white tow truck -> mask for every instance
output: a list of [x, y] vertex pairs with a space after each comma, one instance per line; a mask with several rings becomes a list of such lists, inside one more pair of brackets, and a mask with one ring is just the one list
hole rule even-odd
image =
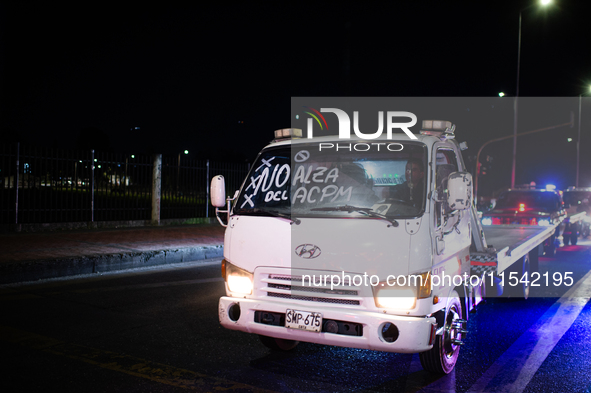
[[455, 126], [445, 121], [424, 121], [420, 134], [414, 140], [403, 134], [388, 135], [389, 139], [343, 141], [335, 137], [302, 138], [299, 129], [277, 130], [273, 141], [260, 152], [245, 181], [232, 198], [227, 197], [223, 176], [212, 178], [211, 200], [220, 223], [226, 227], [222, 271], [227, 295], [219, 300], [219, 321], [225, 328], [257, 334], [265, 345], [275, 350], [291, 350], [301, 341], [329, 345], [403, 353], [419, 353], [424, 369], [438, 373], [449, 373], [455, 366], [464, 337], [469, 313], [485, 295], [499, 295], [503, 288], [513, 296], [528, 297], [530, 276], [537, 268], [540, 245], [554, 233], [554, 227], [503, 225], [482, 229], [472, 202], [472, 182], [461, 157], [461, 148], [454, 138]]

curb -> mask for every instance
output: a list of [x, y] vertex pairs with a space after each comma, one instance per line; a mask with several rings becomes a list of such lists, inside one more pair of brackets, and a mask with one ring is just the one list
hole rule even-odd
[[35, 233], [42, 232], [54, 232], [84, 230], [109, 229], [131, 228], [175, 226], [186, 225], [206, 225], [217, 224], [217, 218], [191, 218], [187, 219], [166, 219], [160, 220], [159, 224], [155, 224], [150, 220], [105, 221], [81, 222], [36, 223], [4, 224], [0, 224], [0, 233], [19, 232]]
[[0, 264], [0, 285], [54, 278], [86, 274], [117, 271], [199, 260], [219, 257], [223, 257], [223, 245], [216, 246], [205, 246], [137, 252], [95, 255], [43, 260], [23, 261]]

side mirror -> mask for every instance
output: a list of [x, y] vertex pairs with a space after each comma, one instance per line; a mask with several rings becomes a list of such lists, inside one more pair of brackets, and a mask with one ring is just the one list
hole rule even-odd
[[223, 175], [218, 175], [213, 177], [211, 181], [210, 194], [211, 202], [212, 206], [219, 208], [226, 206], [226, 202], [225, 181]]
[[449, 175], [448, 180], [448, 187], [447, 202], [450, 209], [457, 210], [461, 210], [470, 209], [472, 202], [472, 177], [470, 173], [466, 172], [454, 172]]

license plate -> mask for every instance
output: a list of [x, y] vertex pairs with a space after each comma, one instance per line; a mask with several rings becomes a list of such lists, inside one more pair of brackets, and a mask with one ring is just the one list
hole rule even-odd
[[289, 309], [286, 310], [285, 323], [285, 327], [295, 329], [305, 330], [317, 332], [320, 332], [322, 327], [322, 313], [302, 311]]

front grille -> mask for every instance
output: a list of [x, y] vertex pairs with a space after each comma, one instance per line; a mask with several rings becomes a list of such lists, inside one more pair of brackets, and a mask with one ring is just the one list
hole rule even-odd
[[263, 274], [262, 282], [266, 282], [267, 286], [263, 290], [267, 292], [267, 296], [283, 299], [324, 303], [337, 305], [358, 306], [362, 304], [362, 298], [360, 297], [358, 288], [353, 286], [343, 285], [330, 289], [330, 281], [328, 286], [321, 286], [319, 282], [306, 282], [311, 285], [300, 285], [304, 284], [301, 276], [295, 276], [280, 274]]
[[285, 285], [270, 283], [268, 283], [268, 287], [272, 288], [296, 291], [301, 291], [313, 293], [318, 293], [334, 295], [342, 295], [357, 296], [359, 291], [353, 290], [340, 290], [325, 288], [308, 287], [291, 285]]

